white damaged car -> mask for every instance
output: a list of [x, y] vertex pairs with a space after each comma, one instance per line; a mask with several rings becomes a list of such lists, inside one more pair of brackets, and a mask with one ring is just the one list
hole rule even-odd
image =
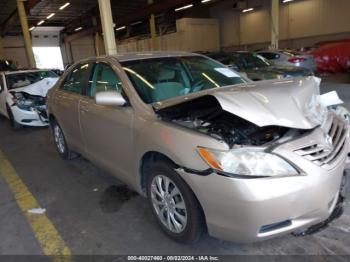
[[21, 71], [16, 71], [0, 72], [0, 113], [9, 119], [12, 125], [16, 129], [25, 125], [28, 126], [47, 126], [48, 122], [46, 112], [46, 96], [49, 89], [53, 87], [59, 78], [59, 76], [52, 71], [48, 70], [25, 70]]

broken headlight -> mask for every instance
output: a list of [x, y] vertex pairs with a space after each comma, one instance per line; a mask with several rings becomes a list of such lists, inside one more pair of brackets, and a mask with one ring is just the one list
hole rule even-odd
[[36, 102], [35, 100], [27, 96], [27, 97], [22, 94], [24, 93], [18, 92], [14, 92], [12, 93], [13, 97], [13, 101], [15, 105], [19, 108], [23, 110], [31, 111], [34, 106], [35, 106]]
[[227, 151], [222, 151], [199, 147], [198, 148], [198, 152], [200, 155], [210, 167], [225, 174], [250, 177], [264, 177], [287, 176], [298, 175], [299, 173], [294, 167], [285, 160], [278, 156], [269, 152], [265, 152], [263, 148], [244, 148], [234, 149]]
[[337, 106], [335, 109], [335, 112], [339, 115], [345, 120], [347, 124], [350, 124], [350, 113], [345, 107], [341, 106]]

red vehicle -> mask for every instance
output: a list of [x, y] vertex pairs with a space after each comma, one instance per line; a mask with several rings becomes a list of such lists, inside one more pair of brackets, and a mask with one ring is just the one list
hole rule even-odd
[[346, 72], [350, 72], [350, 39], [339, 42], [333, 42], [322, 45], [318, 48], [312, 52], [313, 55], [317, 64], [317, 71], [320, 73], [333, 73]]

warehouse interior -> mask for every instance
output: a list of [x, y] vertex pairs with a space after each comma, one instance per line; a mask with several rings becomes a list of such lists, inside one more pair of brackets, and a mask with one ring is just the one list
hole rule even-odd
[[[1, 0], [0, 6], [0, 261], [44, 261], [48, 258], [88, 261], [158, 261], [224, 261], [261, 259], [281, 261], [287, 260], [346, 261], [350, 254], [350, 183], [347, 169], [350, 165], [350, 112], [350, 45], [349, 0]], [[286, 164], [298, 174], [286, 178], [244, 174], [254, 168], [242, 169], [243, 175], [226, 170], [223, 163], [213, 159], [228, 150], [238, 150], [247, 146], [231, 144], [217, 134], [206, 135], [212, 122], [202, 126], [199, 117], [212, 110], [213, 105], [219, 105], [223, 111], [233, 113], [232, 124], [242, 120], [241, 128], [247, 141], [249, 135], [246, 126], [279, 128], [263, 137], [270, 142], [260, 145], [255, 136], [248, 148], [255, 147], [272, 157], [280, 158], [278, 169]], [[158, 221], [159, 211], [150, 197], [153, 183], [148, 191], [148, 178], [138, 178], [136, 188], [131, 177], [135, 170], [128, 170], [130, 177], [126, 179], [113, 173], [119, 166], [129, 164], [139, 173], [167, 160], [175, 174], [166, 184], [183, 183], [185, 208], [185, 231], [177, 232]], [[180, 59], [188, 71], [194, 70], [194, 59], [207, 59], [203, 79], [176, 95], [158, 93], [145, 100], [133, 75], [148, 88], [180, 88], [177, 79], [185, 75], [170, 59]], [[301, 145], [292, 149], [297, 156], [290, 156], [286, 151], [307, 136], [310, 155], [301, 161]], [[74, 88], [65, 95], [64, 88], [68, 82], [72, 85], [82, 85], [75, 108], [68, 106], [76, 97]], [[169, 191], [162, 201], [167, 208], [181, 206]], [[17, 119], [18, 109], [38, 115], [37, 119]], [[236, 63], [233, 57], [257, 59], [254, 65]], [[335, 124], [326, 121], [331, 114], [338, 114], [341, 124], [333, 131]], [[243, 230], [248, 223], [261, 229], [256, 236]], [[328, 206], [329, 214], [314, 218], [319, 206]], [[41, 76], [36, 80], [13, 77], [25, 73]], [[77, 70], [81, 71], [88, 67], [86, 75], [77, 80], [72, 77]], [[88, 134], [94, 141], [96, 152], [87, 150]], [[109, 64], [111, 72], [101, 73], [98, 64]], [[181, 113], [187, 112], [183, 126], [177, 127]], [[39, 102], [41, 108], [25, 104], [27, 99]], [[117, 157], [94, 161], [105, 153]], [[214, 88], [231, 88], [215, 96]], [[85, 143], [82, 153], [77, 149], [78, 139]], [[80, 133], [74, 133], [66, 126], [79, 126]], [[291, 136], [291, 140], [273, 139], [283, 131], [282, 137]], [[93, 124], [83, 126], [83, 113]], [[289, 209], [290, 214], [285, 218], [278, 209]], [[230, 216], [239, 218], [226, 228]], [[189, 226], [201, 228], [201, 233], [190, 231]], [[199, 210], [197, 215], [188, 209], [194, 205]], [[195, 114], [194, 127], [190, 126], [191, 113]], [[220, 119], [222, 111], [207, 119]], [[206, 149], [220, 146], [216, 154]], [[329, 161], [325, 167], [314, 160]], [[100, 97], [97, 84], [104, 85]], [[226, 78], [223, 85], [216, 73]], [[241, 95], [233, 90], [238, 83]], [[206, 90], [204, 81], [214, 86]], [[25, 91], [28, 86], [41, 91]], [[93, 85], [95, 96], [88, 97]], [[295, 191], [287, 197], [288, 187]], [[110, 123], [101, 122], [102, 114]], [[79, 111], [79, 118], [69, 117]], [[86, 109], [83, 104], [96, 103]], [[158, 65], [156, 59], [166, 61]], [[331, 203], [327, 193], [333, 194]], [[123, 122], [112, 122], [119, 117]], [[215, 61], [215, 68], [208, 68]], [[202, 152], [202, 140], [206, 143]]]
[[[174, 12], [176, 8], [190, 5], [194, 1], [156, 1], [152, 6], [147, 6], [147, 1], [120, 1], [111, 3], [113, 17], [119, 21], [114, 26], [121, 29], [116, 32], [118, 52], [147, 51], [151, 49], [150, 29], [148, 21], [148, 17], [153, 8], [159, 12], [156, 17], [156, 26], [157, 34], [156, 38], [157, 50], [206, 51], [233, 50], [239, 49], [254, 50], [268, 46], [271, 40], [271, 13], [269, 1], [256, 0], [248, 1], [212, 1], [200, 3], [195, 2], [192, 7]], [[99, 17], [99, 12], [96, 1], [81, 1], [77, 0], [62, 10], [58, 9], [66, 3], [53, 1], [25, 1], [26, 8], [31, 9], [28, 13], [28, 26], [33, 29], [33, 40], [37, 39], [38, 43], [33, 42], [33, 46], [60, 46], [64, 64], [71, 63], [87, 57], [105, 54]], [[279, 18], [279, 44], [281, 48], [296, 48], [307, 47], [322, 42], [349, 38], [350, 25], [347, 20], [347, 15], [349, 8], [349, 2], [345, 0], [339, 1], [335, 4], [331, 1], [310, 1], [289, 2], [280, 4]], [[22, 67], [28, 67], [21, 28], [20, 21], [18, 20], [15, 1], [3, 1], [1, 5], [2, 11], [2, 52], [4, 58], [13, 60]], [[53, 41], [49, 43], [43, 43], [39, 39], [48, 36], [47, 40], [54, 37], [55, 33], [62, 32], [59, 36], [62, 41]], [[45, 32], [45, 27], [56, 27], [49, 36]], [[241, 13], [245, 7], [254, 8], [252, 12]], [[41, 26], [36, 27], [40, 21], [45, 21]], [[55, 14], [52, 18], [46, 19], [51, 14]]]

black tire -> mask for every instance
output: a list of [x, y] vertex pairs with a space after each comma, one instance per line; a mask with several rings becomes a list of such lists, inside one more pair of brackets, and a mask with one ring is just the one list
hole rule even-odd
[[13, 129], [17, 130], [22, 128], [23, 126], [17, 122], [15, 121], [12, 111], [9, 106], [10, 105], [6, 104], [7, 111], [10, 122]]
[[[70, 160], [77, 157], [77, 154], [69, 149], [63, 131], [57, 122], [58, 121], [52, 120], [50, 123], [50, 125], [52, 132], [54, 143], [57, 151], [63, 159], [68, 160]], [[59, 131], [62, 136], [60, 142], [63, 147], [59, 147], [59, 144], [55, 132], [57, 132], [58, 129]]]
[[[205, 227], [205, 221], [203, 213], [200, 205], [197, 199], [192, 191], [182, 178], [174, 170], [174, 166], [170, 162], [164, 161], [158, 161], [149, 167], [146, 172], [146, 187], [148, 199], [149, 204], [152, 210], [152, 212], [160, 226], [167, 235], [174, 240], [182, 243], [189, 244], [196, 243], [201, 237], [204, 231]], [[151, 194], [151, 189], [153, 178], [158, 175], [161, 175], [171, 179], [174, 183], [181, 193], [183, 197], [184, 202], [186, 206], [187, 220], [186, 226], [184, 227], [183, 231], [179, 233], [175, 233], [169, 230], [161, 221], [153, 204]]]

